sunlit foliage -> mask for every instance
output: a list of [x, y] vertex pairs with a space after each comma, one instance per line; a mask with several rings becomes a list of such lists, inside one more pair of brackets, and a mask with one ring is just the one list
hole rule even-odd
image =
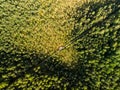
[[61, 90], [118, 90], [120, 89], [120, 0], [1, 0], [0, 3], [0, 90], [16, 90], [20, 89], [25, 90]]

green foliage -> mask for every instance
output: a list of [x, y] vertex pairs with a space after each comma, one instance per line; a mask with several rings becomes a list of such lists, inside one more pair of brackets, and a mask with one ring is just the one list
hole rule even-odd
[[[25, 0], [11, 0], [13, 1], [5, 0], [1, 0], [0, 3], [0, 56], [0, 90], [16, 90], [20, 89], [27, 90], [63, 90], [118, 90], [120, 89], [120, 4], [119, 0], [85, 0], [78, 2], [78, 0]], [[69, 44], [70, 46], [54, 54], [61, 46], [65, 46]], [[69, 43], [72, 43], [71, 46]]]
[[[74, 26], [74, 24], [73, 20], [70, 15], [67, 15], [71, 12], [72, 14], [72, 5], [66, 10], [67, 7], [71, 5], [67, 4], [69, 5], [64, 4], [65, 1], [63, 0], [62, 1], [50, 0], [44, 1], [46, 0], [30, 0], [22, 1], [24, 0], [16, 1], [4, 1], [4, 0], [0, 2], [1, 6], [0, 11], [1, 22], [0, 20], [1, 25], [0, 30], [1, 31], [0, 36], [0, 48], [3, 49], [4, 49], [9, 52], [12, 51], [15, 53], [16, 52], [11, 49], [15, 48], [19, 49], [22, 52], [26, 52], [26, 50], [31, 52], [35, 51], [34, 52], [38, 54], [42, 52], [43, 53], [51, 55], [51, 54], [60, 48], [58, 47], [65, 46], [66, 43], [68, 39], [67, 38]], [[69, 57], [67, 57], [63, 54], [67, 54], [68, 50], [67, 50], [62, 53], [57, 54], [52, 56], [56, 56], [64, 56], [60, 58], [62, 59], [65, 62], [70, 61], [71, 55], [75, 54], [72, 52], [68, 54]], [[72, 48], [69, 49], [72, 50]], [[66, 57], [66, 61], [65, 59]]]
[[77, 22], [72, 34], [74, 36], [72, 37], [77, 36], [77, 39], [72, 42], [75, 42], [74, 47], [75, 48], [77, 49], [79, 58], [78, 60], [79, 64], [77, 64], [83, 67], [81, 68], [84, 68], [83, 72], [84, 78], [83, 82], [86, 84], [86, 88], [89, 90], [96, 90], [100, 89], [105, 90], [119, 90], [120, 86], [120, 82], [119, 84], [120, 78], [120, 74], [118, 74], [120, 70], [119, 63], [120, 65], [120, 54], [116, 54], [117, 50], [119, 53], [120, 43], [120, 2], [117, 0], [110, 1], [106, 0], [105, 2], [98, 2], [94, 4], [91, 1], [89, 4], [85, 4], [81, 7], [78, 7], [76, 12], [78, 13], [75, 15], [76, 21]]

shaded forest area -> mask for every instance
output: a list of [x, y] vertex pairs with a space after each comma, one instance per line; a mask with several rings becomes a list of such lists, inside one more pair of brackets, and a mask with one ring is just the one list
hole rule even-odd
[[0, 3], [0, 90], [62, 90], [120, 90], [120, 0], [92, 0], [84, 1], [72, 0], [68, 3], [64, 0], [49, 0], [45, 1], [41, 0], [16, 0], [12, 1], [6, 0], [1, 0]]

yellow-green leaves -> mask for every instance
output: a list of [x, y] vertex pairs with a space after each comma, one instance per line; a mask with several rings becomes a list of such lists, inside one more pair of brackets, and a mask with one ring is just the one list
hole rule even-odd
[[18, 90], [16, 89], [25, 90], [85, 90], [120, 90], [120, 49], [119, 51], [120, 45], [120, 4], [119, 0], [18, 0], [1, 0], [0, 3], [0, 89], [3, 90]]

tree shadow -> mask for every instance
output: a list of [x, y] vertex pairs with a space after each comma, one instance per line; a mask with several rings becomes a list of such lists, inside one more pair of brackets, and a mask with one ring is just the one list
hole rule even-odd
[[[61, 61], [56, 58], [42, 54], [37, 55], [33, 54], [35, 55], [30, 54], [32, 55], [27, 54], [29, 53], [23, 54], [16, 54], [18, 53], [12, 54], [11, 52], [7, 53], [2, 51], [0, 53], [1, 62], [0, 63], [1, 72], [0, 70], [0, 83], [7, 83], [7, 85], [3, 88], [1, 89], [5, 90], [9, 88], [13, 88], [18, 90], [19, 89], [23, 89], [18, 87], [22, 85], [18, 83], [19, 84], [17, 87], [17, 84], [18, 80], [22, 78], [24, 82], [24, 79], [28, 74], [39, 80], [40, 80], [40, 76], [44, 76], [43, 77], [47, 75], [49, 77], [57, 77], [59, 81], [62, 77], [63, 78], [60, 83], [57, 83], [56, 86], [52, 86], [47, 89], [57, 89], [64, 88], [64, 84], [69, 83], [69, 85], [67, 85], [67, 89], [68, 88], [74, 87], [79, 80], [79, 74], [75, 69], [71, 69], [66, 65], [61, 62]], [[32, 81], [26, 80], [28, 83], [26, 84], [31, 84], [32, 86]], [[43, 59], [46, 57], [47, 57], [47, 60]], [[27, 88], [29, 88], [29, 86], [24, 87]], [[60, 88], [56, 87], [59, 86], [60, 86]], [[54, 81], [53, 79], [53, 81], [51, 80], [53, 83]], [[33, 81], [36, 80], [35, 78]], [[15, 84], [16, 82], [16, 86]], [[35, 89], [34, 87], [33, 89]], [[43, 79], [44, 81], [44, 78]]]
[[[115, 22], [115, 20], [118, 20], [119, 16], [120, 12], [119, 14], [120, 6], [119, 8], [120, 2], [117, 0], [115, 1], [109, 1], [93, 3], [94, 2], [87, 3], [82, 6], [84, 7], [78, 7], [76, 11], [79, 13], [75, 16], [74, 17], [76, 21], [76, 24], [74, 29], [71, 34], [72, 37], [70, 38], [74, 38], [70, 41], [75, 45], [73, 47], [77, 50], [78, 54], [78, 61], [75, 67], [80, 74], [81, 72], [82, 78], [82, 80], [79, 80], [82, 82], [83, 86], [81, 89], [86, 88], [89, 90], [99, 90], [112, 89], [114, 90], [115, 88], [117, 89], [119, 88], [119, 84], [120, 76], [115, 76], [119, 78], [116, 81], [111, 79], [111, 77], [115, 78], [112, 76], [117, 74], [116, 73], [115, 71], [120, 70], [120, 68], [115, 68], [110, 66], [114, 63], [115, 67], [118, 67], [117, 63], [119, 63], [119, 58], [117, 58], [118, 54], [116, 56], [116, 52], [120, 47], [119, 45], [114, 46], [115, 43], [120, 43], [120, 39], [119, 32], [120, 34], [119, 28], [114, 28], [120, 25], [119, 24], [118, 22]], [[117, 84], [116, 85], [116, 86], [113, 85]], [[79, 69], [81, 68], [82, 70]], [[83, 75], [82, 73], [83, 71]]]

